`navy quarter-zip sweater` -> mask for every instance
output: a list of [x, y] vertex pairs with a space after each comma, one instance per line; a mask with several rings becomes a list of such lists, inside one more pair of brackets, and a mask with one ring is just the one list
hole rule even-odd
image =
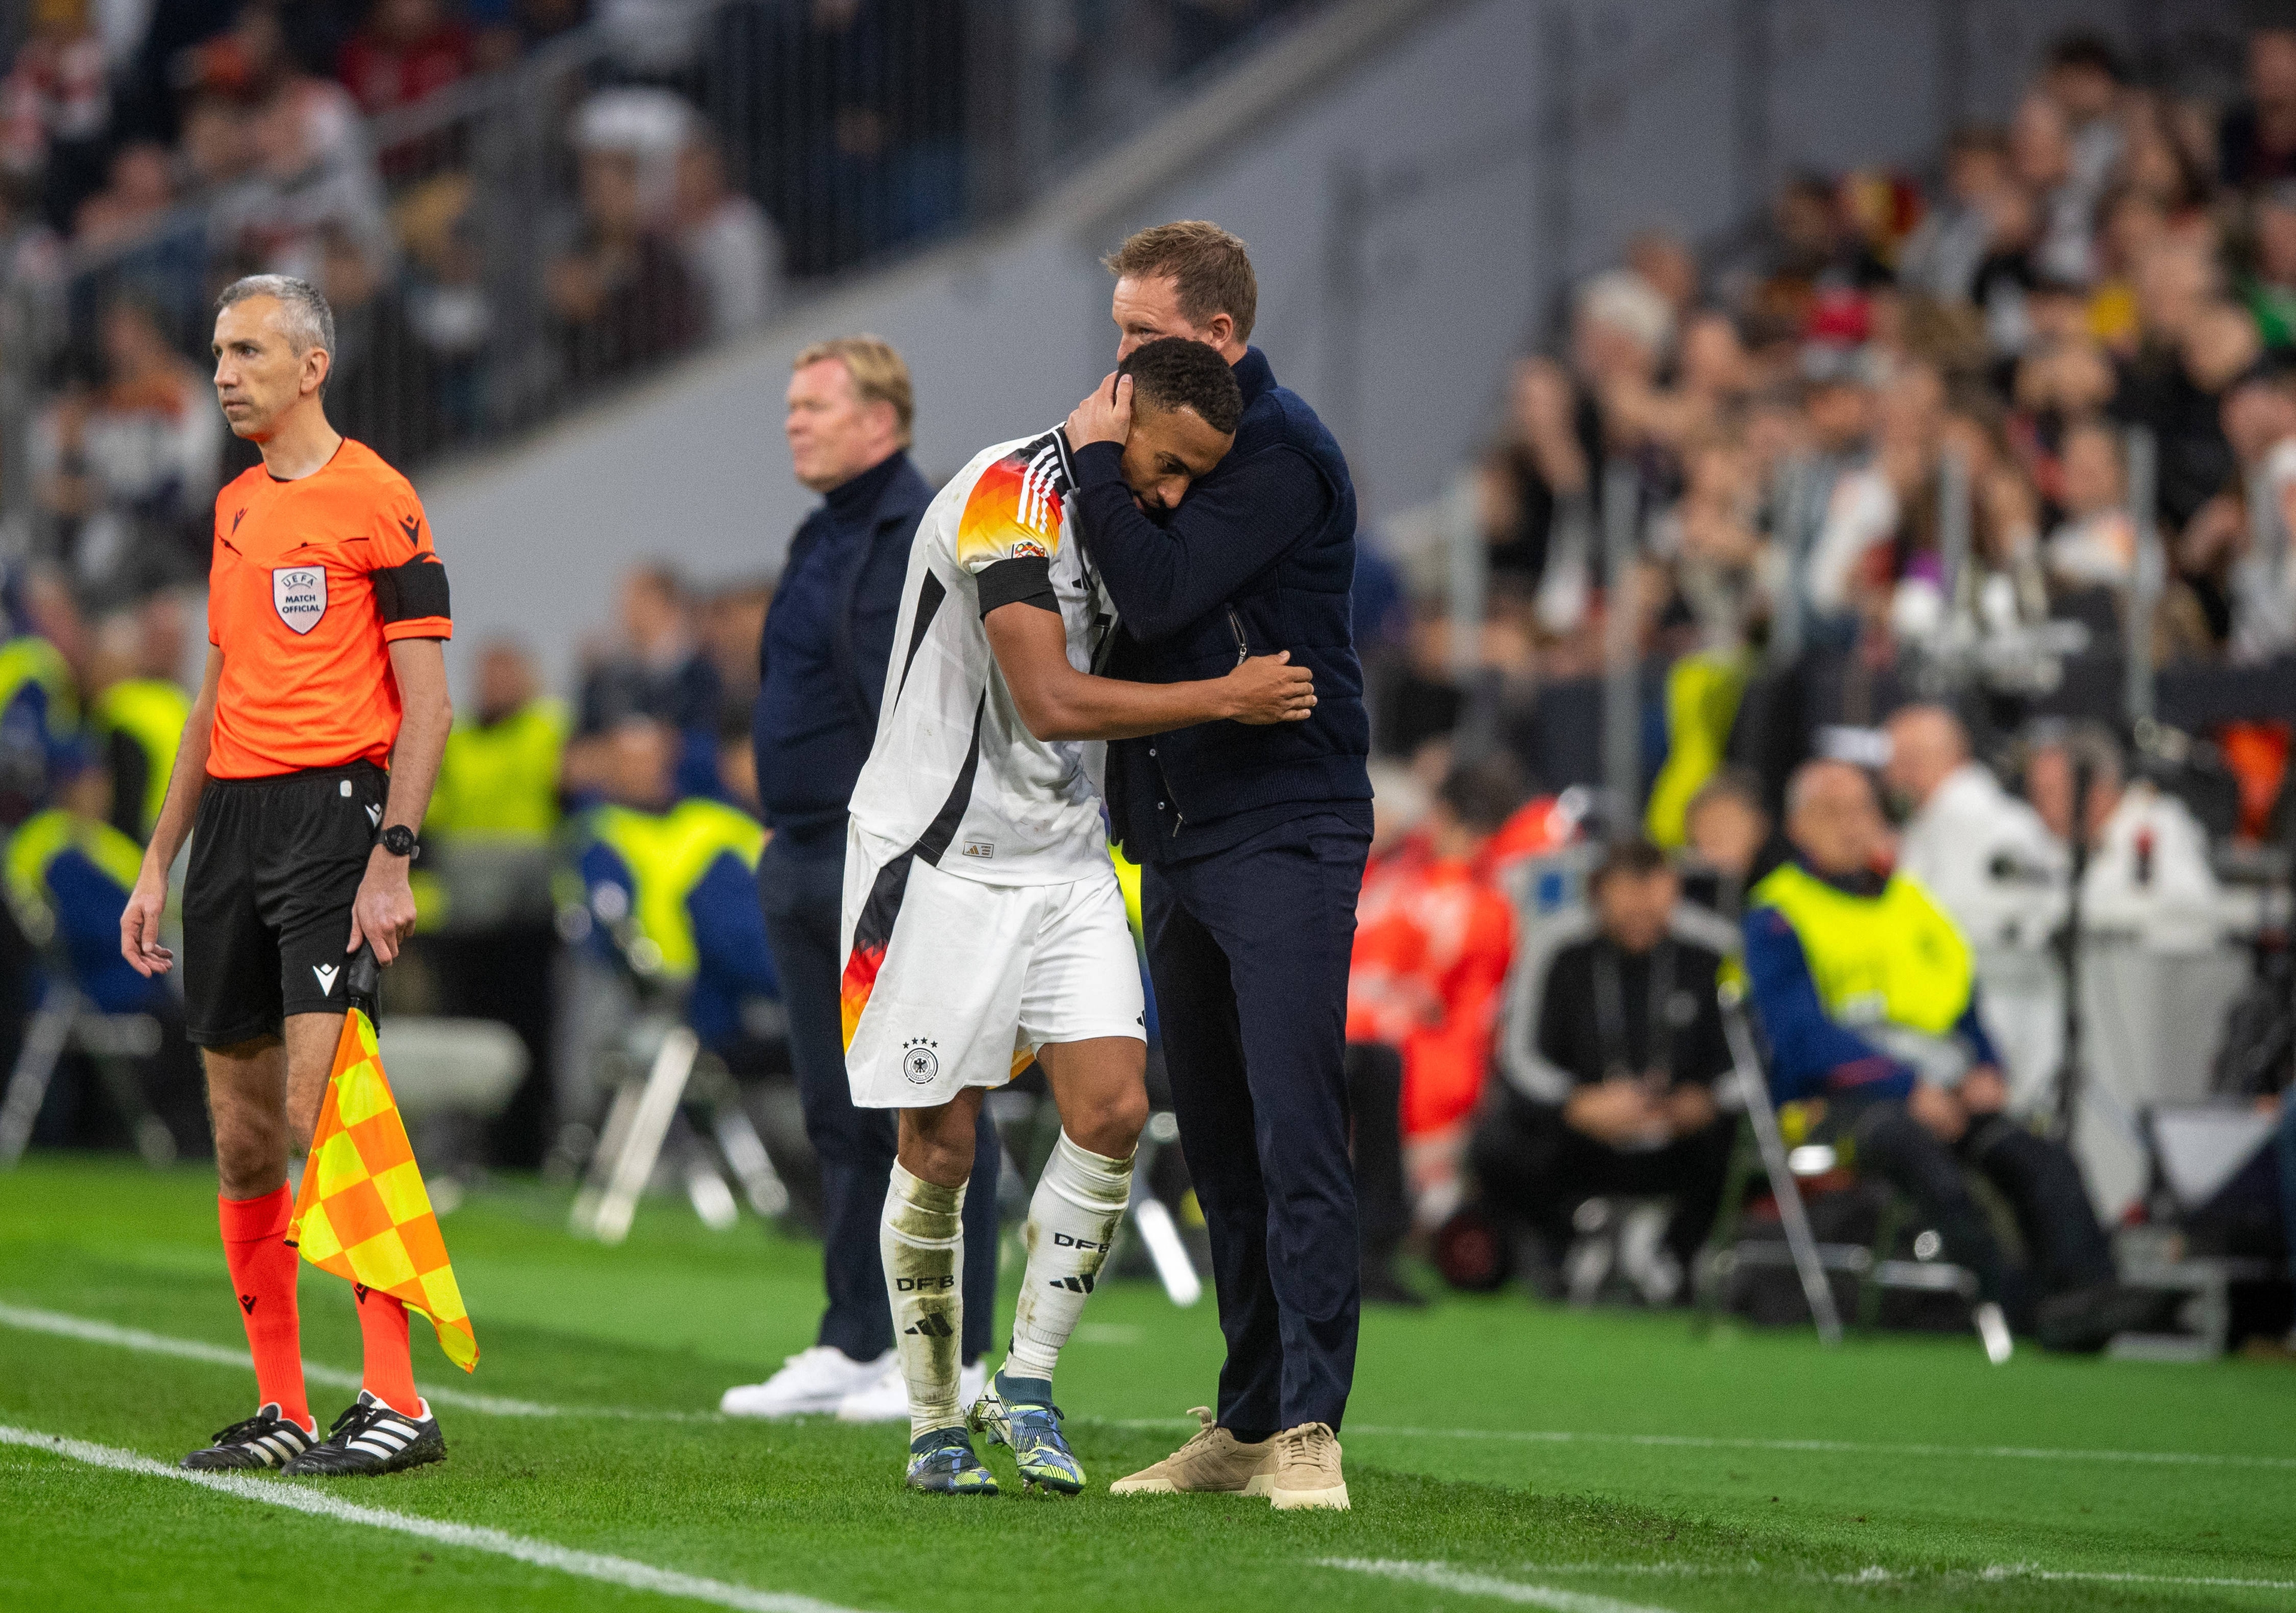
[[1234, 366], [1245, 407], [1232, 450], [1167, 517], [1153, 521], [1137, 508], [1121, 478], [1119, 444], [1089, 444], [1073, 457], [1084, 536], [1120, 618], [1105, 674], [1138, 682], [1173, 682], [1225, 675], [1246, 651], [1254, 655], [1285, 650], [1313, 672], [1318, 704], [1307, 721], [1257, 727], [1226, 720], [1109, 745], [1105, 794], [1114, 834], [1136, 861], [1172, 861], [1218, 852], [1306, 808], [1329, 807], [1370, 828], [1369, 726], [1349, 619], [1357, 516], [1352, 483], [1337, 442], [1302, 399], [1276, 383], [1266, 356], [1253, 347]]
[[832, 490], [795, 533], [760, 640], [761, 684], [751, 722], [758, 785], [766, 821], [791, 850], [841, 855], [849, 797], [872, 747], [911, 544], [933, 490], [903, 451]]

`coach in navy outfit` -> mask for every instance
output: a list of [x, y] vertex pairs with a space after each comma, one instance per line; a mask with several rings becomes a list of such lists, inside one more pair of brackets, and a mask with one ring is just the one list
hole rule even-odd
[[[807, 1132], [817, 1156], [822, 1188], [827, 1304], [816, 1343], [765, 1383], [729, 1390], [723, 1407], [731, 1413], [772, 1416], [827, 1411], [906, 1418], [879, 1251], [879, 1225], [897, 1141], [892, 1111], [857, 1109], [851, 1101], [843, 1058], [840, 917], [848, 801], [872, 747], [912, 539], [934, 492], [909, 458], [913, 392], [902, 358], [880, 339], [856, 336], [816, 345], [798, 356], [789, 392], [788, 433], [798, 477], [825, 498], [794, 535], [760, 643], [761, 686], [752, 720], [758, 787], [771, 836], [757, 869], [769, 943], [783, 987]], [[965, 1214], [971, 1247], [993, 1252], [965, 1271], [964, 1360], [976, 1362], [988, 1346], [995, 1298], [998, 1145], [984, 1110]]]
[[1111, 259], [1122, 351], [1160, 335], [1191, 335], [1229, 356], [1246, 405], [1233, 450], [1176, 511], [1141, 510], [1119, 478], [1113, 406], [1088, 402], [1070, 422], [1076, 453], [1083, 531], [1120, 619], [1107, 674], [1156, 682], [1218, 676], [1244, 655], [1286, 650], [1313, 671], [1318, 704], [1311, 720], [1265, 729], [1225, 721], [1111, 745], [1105, 790], [1116, 835], [1144, 868], [1144, 918], [1163, 1042], [1185, 1154], [1210, 1231], [1227, 1358], [1221, 1377], [1218, 1423], [1246, 1445], [1308, 1424], [1339, 1429], [1351, 1383], [1357, 1329], [1359, 1257], [1342, 1062], [1349, 961], [1372, 818], [1366, 762], [1369, 730], [1349, 623], [1357, 505], [1339, 445], [1303, 399], [1277, 383], [1266, 356], [1246, 345], [1257, 295], [1243, 244], [1211, 225], [1179, 223], [1141, 233]]

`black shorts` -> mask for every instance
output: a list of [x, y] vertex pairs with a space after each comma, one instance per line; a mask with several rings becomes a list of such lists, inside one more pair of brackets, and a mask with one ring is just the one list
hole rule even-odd
[[287, 1014], [344, 1012], [348, 1006], [343, 974], [354, 900], [375, 843], [388, 786], [388, 772], [371, 762], [253, 779], [208, 779], [193, 828], [184, 898], [184, 977], [190, 1041], [203, 1046], [226, 1046], [280, 1032]]

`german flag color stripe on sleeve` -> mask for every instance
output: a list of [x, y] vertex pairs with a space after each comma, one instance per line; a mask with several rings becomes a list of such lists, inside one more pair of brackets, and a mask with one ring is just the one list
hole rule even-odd
[[1047, 438], [1030, 457], [1026, 448], [1003, 457], [983, 471], [968, 496], [959, 521], [955, 544], [957, 564], [971, 573], [1004, 560], [1023, 557], [1049, 558], [1059, 550], [1062, 534], [1063, 506], [1060, 493], [1058, 447]]

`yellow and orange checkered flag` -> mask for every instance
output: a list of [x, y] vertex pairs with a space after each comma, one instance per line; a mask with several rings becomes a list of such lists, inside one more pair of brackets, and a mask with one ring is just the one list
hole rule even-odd
[[308, 1262], [367, 1288], [390, 1295], [431, 1321], [440, 1346], [448, 1358], [467, 1371], [475, 1370], [479, 1349], [433, 1210], [379, 1055], [374, 1027], [355, 996], [344, 1024], [288, 1235]]

